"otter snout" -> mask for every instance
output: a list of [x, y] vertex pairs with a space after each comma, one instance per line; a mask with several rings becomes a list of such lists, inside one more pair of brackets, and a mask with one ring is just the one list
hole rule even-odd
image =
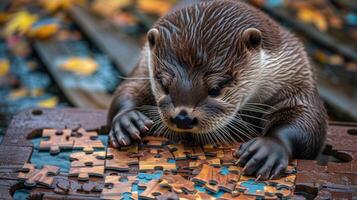
[[179, 114], [174, 117], [170, 117], [170, 121], [174, 124], [175, 124], [177, 128], [182, 129], [191, 129], [195, 127], [198, 123], [198, 119], [195, 117], [189, 116], [187, 112], [185, 110], [181, 110]]

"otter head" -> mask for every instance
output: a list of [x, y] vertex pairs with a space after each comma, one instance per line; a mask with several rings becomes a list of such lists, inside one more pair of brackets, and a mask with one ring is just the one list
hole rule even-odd
[[197, 135], [218, 132], [228, 124], [233, 123], [237, 112], [248, 98], [249, 99], [256, 90], [259, 79], [262, 43], [262, 32], [257, 28], [243, 25], [245, 19], [237, 14], [229, 14], [235, 11], [230, 8], [220, 7], [214, 9], [207, 5], [186, 8], [168, 15], [159, 21], [148, 33], [148, 62], [152, 89], [155, 97], [162, 122], [170, 129], [175, 132], [189, 132]]

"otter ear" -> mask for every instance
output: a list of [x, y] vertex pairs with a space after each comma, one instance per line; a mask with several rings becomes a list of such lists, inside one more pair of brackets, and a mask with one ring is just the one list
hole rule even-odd
[[257, 48], [261, 46], [262, 38], [261, 31], [255, 28], [248, 28], [243, 32], [242, 36], [244, 43], [248, 49], [253, 49]]
[[149, 30], [147, 34], [147, 36], [150, 48], [153, 48], [155, 45], [159, 36], [159, 31], [155, 28], [153, 28]]

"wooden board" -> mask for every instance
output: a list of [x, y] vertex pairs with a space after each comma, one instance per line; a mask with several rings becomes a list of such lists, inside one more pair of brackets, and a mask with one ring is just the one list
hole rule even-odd
[[115, 64], [118, 68], [121, 73], [126, 76], [130, 74], [137, 62], [140, 55], [140, 45], [135, 41], [128, 36], [114, 28], [109, 22], [94, 15], [89, 12], [87, 8], [78, 6], [74, 6], [68, 11], [73, 19], [81, 28], [100, 50], [104, 52]]
[[76, 52], [76, 49], [72, 46], [70, 41], [65, 42], [55, 41], [42, 41], [38, 40], [34, 42], [34, 46], [36, 51], [37, 52], [47, 68], [57, 84], [71, 103], [77, 107], [84, 108], [106, 109], [109, 107], [111, 99], [111, 95], [104, 91], [93, 91], [87, 87], [70, 85], [64, 79], [67, 73], [61, 70], [58, 66], [60, 61], [75, 55], [73, 52]]

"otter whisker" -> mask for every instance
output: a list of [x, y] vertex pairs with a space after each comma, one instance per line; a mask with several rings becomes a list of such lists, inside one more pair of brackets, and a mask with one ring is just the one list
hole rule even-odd
[[250, 139], [253, 137], [250, 134], [243, 129], [240, 128], [240, 125], [242, 125], [236, 122], [237, 121], [232, 121], [229, 125], [229, 127], [235, 131], [234, 133], [243, 135], [248, 138]]
[[243, 125], [247, 130], [248, 131], [249, 131], [255, 134], [255, 135], [259, 135], [255, 132], [257, 132], [255, 129], [249, 126], [250, 123], [247, 122], [243, 120], [238, 118], [234, 118], [232, 121], [234, 122], [232, 123], [237, 123], [237, 125]]
[[149, 77], [126, 77], [119, 75], [118, 74], [118, 78], [125, 80], [151, 80], [151, 78]]
[[249, 118], [257, 119], [266, 122], [264, 121], [269, 121], [266, 119], [262, 118], [250, 115], [241, 113], [238, 113], [238, 115], [243, 116]]
[[248, 138], [250, 138], [252, 137], [248, 134], [243, 132], [240, 128], [233, 126], [230, 124], [226, 126], [232, 131], [235, 136], [239, 137], [240, 140], [245, 141], [241, 136], [242, 135]]
[[264, 129], [264, 127], [259, 126], [255, 124], [251, 123], [247, 121], [245, 121], [242, 119], [237, 117], [236, 116], [234, 120], [238, 120], [242, 121], [246, 124], [250, 124], [249, 125], [259, 129]]
[[267, 104], [261, 103], [256, 103], [248, 102], [244, 104], [247, 105], [256, 105], [270, 108], [276, 110], [278, 109], [273, 106]]

